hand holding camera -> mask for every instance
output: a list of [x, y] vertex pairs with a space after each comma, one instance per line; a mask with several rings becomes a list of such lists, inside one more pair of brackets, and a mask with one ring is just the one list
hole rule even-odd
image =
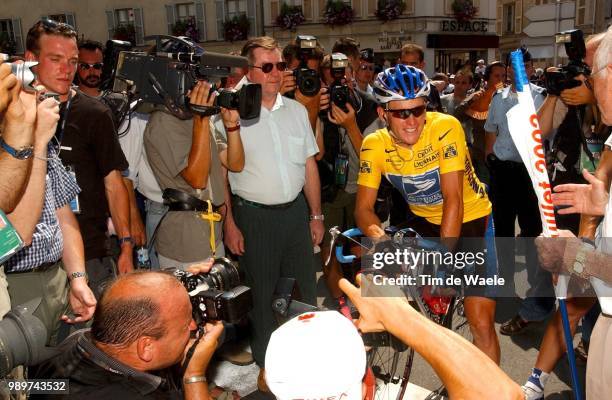
[[[56, 128], [60, 118], [59, 102], [54, 97], [48, 97], [36, 106], [37, 112], [35, 135], [35, 146], [37, 150], [44, 150], [49, 142], [55, 134]], [[30, 98], [29, 101], [33, 101], [34, 95], [22, 93], [22, 99], [26, 96]]]
[[17, 77], [11, 72], [11, 64], [2, 63], [0, 66], [0, 113], [3, 114], [11, 102], [14, 98], [14, 92], [18, 93], [19, 89]]
[[573, 79], [581, 83], [580, 85], [573, 88], [568, 89], [564, 90], [560, 93], [560, 97], [565, 104], [572, 106], [576, 106], [586, 104], [596, 104], [596, 100], [593, 92], [587, 85], [587, 77], [581, 74]]
[[293, 73], [293, 71], [289, 70], [285, 70], [282, 74], [282, 81], [281, 86], [279, 91], [281, 95], [284, 95], [295, 90], [296, 88], [296, 79]]
[[[201, 108], [203, 109], [212, 107], [214, 104], [214, 100], [216, 95], [211, 93], [211, 84], [207, 82], [203, 81], [198, 81], [191, 91], [188, 93], [190, 108], [197, 110]], [[196, 113], [197, 116], [202, 117], [207, 117], [210, 115], [203, 115]]]
[[357, 126], [356, 119], [356, 114], [354, 108], [348, 101], [345, 106], [347, 111], [346, 112], [340, 107], [334, 103], [331, 104], [331, 109], [328, 113], [328, 117], [329, 121], [337, 125], [339, 125], [348, 130], [353, 126]]

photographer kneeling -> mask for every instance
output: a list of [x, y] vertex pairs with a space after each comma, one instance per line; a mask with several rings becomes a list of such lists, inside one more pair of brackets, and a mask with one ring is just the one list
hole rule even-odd
[[[170, 274], [158, 272], [135, 272], [120, 277], [106, 289], [98, 305], [91, 330], [83, 330], [72, 335], [61, 344], [59, 355], [40, 366], [36, 378], [69, 379], [70, 394], [65, 396], [71, 399], [120, 399], [179, 398], [190, 399], [208, 399], [209, 395], [205, 376], [206, 370], [223, 329], [221, 322], [206, 324], [206, 333], [199, 341], [190, 359], [183, 368], [182, 387], [172, 369], [182, 363], [188, 350], [192, 347], [191, 332], [196, 329], [189, 295], [180, 281]], [[192, 272], [205, 272], [210, 269], [211, 263], [192, 268]], [[30, 398], [45, 398], [35, 396]]]

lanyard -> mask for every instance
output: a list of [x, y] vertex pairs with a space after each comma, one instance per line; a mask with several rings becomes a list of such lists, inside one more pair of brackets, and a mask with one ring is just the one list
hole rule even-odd
[[61, 143], [63, 139], [63, 135], [65, 130], [66, 122], [68, 118], [71, 106], [72, 98], [72, 90], [70, 88], [68, 98], [65, 109], [63, 114], [61, 123], [56, 131], [55, 138], [57, 143], [58, 151], [58, 156], [61, 149]]

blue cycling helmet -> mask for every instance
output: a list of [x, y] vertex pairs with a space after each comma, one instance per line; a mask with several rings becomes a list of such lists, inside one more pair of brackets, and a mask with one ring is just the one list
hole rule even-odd
[[394, 67], [388, 68], [379, 73], [373, 85], [374, 93], [379, 103], [384, 105], [391, 101], [398, 100], [406, 100], [415, 99], [421, 97], [428, 97], [430, 93], [430, 87], [429, 80], [423, 71], [414, 67], [402, 64], [398, 64]]

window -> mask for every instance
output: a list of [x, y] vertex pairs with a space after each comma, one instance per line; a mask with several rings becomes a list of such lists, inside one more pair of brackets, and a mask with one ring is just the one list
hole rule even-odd
[[24, 50], [23, 45], [20, 19], [0, 19], [0, 52], [5, 53], [10, 55], [23, 54]]
[[230, 19], [234, 17], [238, 17], [242, 15], [247, 15], [247, 0], [227, 0], [227, 15]]
[[126, 8], [124, 9], [119, 9], [115, 10], [115, 12], [116, 22], [118, 26], [123, 26], [132, 24], [133, 25], [135, 20], [134, 15], [134, 10], [131, 8]]
[[513, 4], [506, 4], [505, 6], [504, 4], [503, 15], [503, 32], [506, 33], [513, 33], [514, 31], [514, 25], [515, 5]]
[[586, 20], [586, 0], [578, 0], [576, 6], [576, 25], [581, 25], [585, 24]]
[[117, 39], [131, 42], [134, 45], [144, 45], [144, 39], [143, 12], [142, 8], [124, 8], [120, 9], [106, 10], [107, 19], [107, 23], [109, 35], [109, 39]]
[[195, 20], [195, 3], [186, 3], [182, 4], [176, 4], [176, 21], [180, 21], [187, 22], [190, 20]]

